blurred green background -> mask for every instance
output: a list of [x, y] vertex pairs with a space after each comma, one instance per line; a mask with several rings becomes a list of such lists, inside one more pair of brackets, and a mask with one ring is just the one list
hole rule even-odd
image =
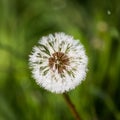
[[70, 91], [69, 94], [83, 120], [120, 120], [120, 0], [106, 0], [102, 1], [96, 0], [32, 0], [0, 0], [0, 120], [74, 120], [74, 119], [65, 102], [61, 95], [54, 94], [47, 91], [37, 85], [31, 76], [31, 72], [28, 65], [28, 56], [31, 52], [32, 48], [37, 42], [41, 36], [48, 35], [49, 33], [60, 32], [64, 32], [71, 35], [76, 39], [80, 39], [86, 48], [86, 52], [89, 57], [89, 69], [86, 80], [79, 86], [74, 90]]

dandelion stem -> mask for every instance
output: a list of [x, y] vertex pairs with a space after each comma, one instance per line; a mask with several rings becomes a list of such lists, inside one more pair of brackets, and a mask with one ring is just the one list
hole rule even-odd
[[63, 96], [66, 102], [69, 107], [69, 109], [70, 109], [72, 113], [75, 118], [75, 120], [81, 120], [81, 119], [74, 105], [70, 99], [67, 93], [63, 93]]

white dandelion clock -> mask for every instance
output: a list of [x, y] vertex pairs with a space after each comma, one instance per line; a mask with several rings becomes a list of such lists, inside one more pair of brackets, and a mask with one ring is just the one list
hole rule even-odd
[[85, 79], [86, 75], [88, 59], [85, 53], [84, 47], [78, 40], [74, 40], [72, 36], [67, 35], [63, 33], [55, 33], [54, 35], [50, 34], [49, 36], [43, 37], [40, 39], [38, 43], [39, 43], [38, 46], [34, 46], [31, 54], [29, 57], [29, 61], [30, 67], [32, 70], [33, 77], [39, 85], [52, 92], [59, 93], [63, 93], [70, 90], [75, 88], [75, 87], [81, 83], [81, 81]]

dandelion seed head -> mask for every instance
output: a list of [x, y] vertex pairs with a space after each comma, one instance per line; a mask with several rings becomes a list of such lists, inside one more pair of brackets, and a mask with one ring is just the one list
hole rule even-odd
[[41, 38], [38, 43], [40, 44], [38, 46], [34, 46], [32, 51], [30, 55], [29, 56], [29, 63], [31, 70], [32, 68], [32, 73], [33, 77], [39, 85], [50, 91], [54, 93], [63, 93], [73, 89], [81, 83], [81, 81], [85, 79], [87, 70], [88, 58], [85, 53], [85, 51], [84, 46], [77, 40], [73, 40], [75, 39], [71, 36], [67, 35], [64, 33], [56, 33], [53, 35], [51, 34], [47, 36]]

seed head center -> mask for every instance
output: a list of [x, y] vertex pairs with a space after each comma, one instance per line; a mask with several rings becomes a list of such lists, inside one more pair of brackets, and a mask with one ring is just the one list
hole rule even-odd
[[63, 73], [64, 70], [66, 70], [66, 66], [70, 65], [69, 64], [69, 59], [67, 55], [62, 52], [56, 52], [52, 54], [52, 55], [49, 59], [49, 66], [53, 71], [58, 70], [58, 73]]

